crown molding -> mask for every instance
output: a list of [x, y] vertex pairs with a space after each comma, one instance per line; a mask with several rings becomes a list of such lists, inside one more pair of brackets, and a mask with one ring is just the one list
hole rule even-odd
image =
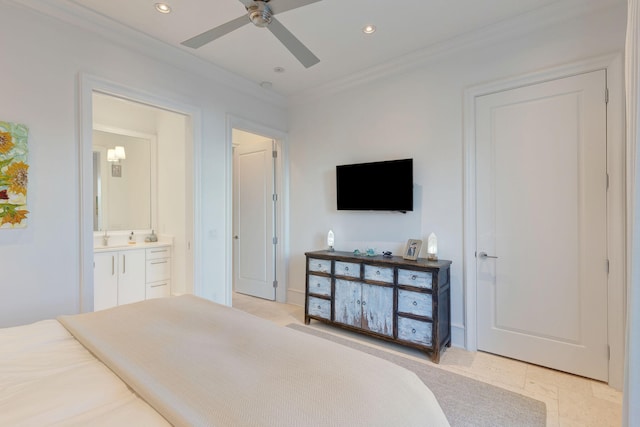
[[110, 41], [125, 48], [168, 64], [174, 67], [196, 74], [205, 79], [230, 88], [244, 94], [280, 108], [287, 108], [286, 97], [273, 91], [262, 88], [258, 83], [251, 81], [179, 48], [153, 38], [141, 32], [117, 22], [80, 5], [72, 0], [2, 0], [16, 6], [25, 8], [72, 25], [86, 31], [97, 34]]
[[393, 60], [317, 87], [289, 96], [288, 100], [290, 106], [303, 104], [331, 96], [362, 85], [368, 84], [387, 77], [407, 72], [428, 64], [446, 55], [493, 44], [506, 39], [524, 35], [558, 23], [600, 11], [612, 9], [619, 7], [626, 7], [626, 2], [621, 0], [566, 0], [543, 7], [477, 30], [466, 33], [399, 57]]

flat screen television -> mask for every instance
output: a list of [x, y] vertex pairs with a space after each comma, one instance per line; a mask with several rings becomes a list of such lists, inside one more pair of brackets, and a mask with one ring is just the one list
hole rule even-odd
[[337, 210], [378, 211], [397, 211], [402, 212], [413, 211], [413, 158], [387, 161], [344, 165], [336, 165], [337, 205]]

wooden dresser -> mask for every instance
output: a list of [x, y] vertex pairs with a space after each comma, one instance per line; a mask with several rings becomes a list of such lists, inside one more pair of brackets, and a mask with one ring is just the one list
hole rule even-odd
[[306, 253], [306, 278], [305, 323], [309, 324], [312, 319], [426, 351], [437, 364], [444, 348], [451, 345], [450, 304], [450, 261], [443, 260], [433, 261], [422, 259], [411, 261], [398, 257], [355, 255], [348, 252], [315, 251]]

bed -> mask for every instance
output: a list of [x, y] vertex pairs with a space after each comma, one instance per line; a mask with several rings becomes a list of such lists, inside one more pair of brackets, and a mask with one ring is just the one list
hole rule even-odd
[[104, 426], [125, 425], [148, 426], [433, 426], [449, 426], [446, 418], [430, 390], [411, 372], [389, 362], [313, 336], [279, 326], [241, 311], [189, 295], [151, 300], [96, 312], [63, 317], [18, 327], [0, 329], [0, 425], [23, 426]]

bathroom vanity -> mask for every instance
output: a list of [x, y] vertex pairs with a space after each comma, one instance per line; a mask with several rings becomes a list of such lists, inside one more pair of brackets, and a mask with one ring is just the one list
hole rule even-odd
[[164, 242], [156, 242], [152, 243], [141, 243], [98, 247], [94, 248], [94, 311], [152, 298], [167, 297], [171, 295], [171, 260], [172, 244]]

